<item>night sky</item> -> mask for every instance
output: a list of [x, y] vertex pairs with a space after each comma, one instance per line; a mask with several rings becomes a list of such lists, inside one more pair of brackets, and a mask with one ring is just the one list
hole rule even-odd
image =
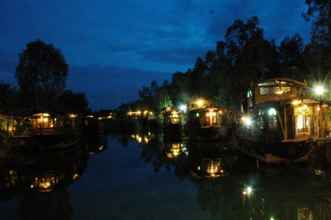
[[154, 79], [161, 82], [166, 79], [170, 79], [172, 73], [176, 71], [184, 71], [194, 64], [196, 57], [203, 56], [208, 49], [214, 48], [215, 42], [222, 39], [225, 30], [235, 18], [245, 19], [252, 16], [258, 16], [265, 30], [266, 38], [280, 40], [286, 36], [299, 33], [308, 41], [310, 28], [309, 24], [303, 20], [302, 14], [305, 10], [304, 0], [168, 0], [164, 1], [146, 0], [51, 0], [0, 0], [0, 81], [15, 83], [14, 75], [19, 53], [29, 41], [40, 39], [53, 44], [61, 50], [70, 66], [70, 74], [67, 86], [75, 91], [82, 91], [86, 93], [92, 108], [97, 109], [114, 107], [120, 104], [137, 98], [137, 92], [140, 87]]

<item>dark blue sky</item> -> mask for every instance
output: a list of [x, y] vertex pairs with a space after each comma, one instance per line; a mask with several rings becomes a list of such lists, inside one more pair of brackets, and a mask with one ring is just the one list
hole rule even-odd
[[14, 75], [19, 53], [29, 41], [40, 39], [53, 44], [62, 51], [70, 65], [70, 76], [68, 80], [68, 87], [76, 91], [85, 91], [92, 107], [96, 109], [112, 107], [136, 98], [138, 89], [143, 85], [154, 79], [160, 81], [170, 78], [172, 73], [176, 71], [184, 71], [194, 64], [196, 57], [213, 48], [216, 41], [222, 39], [224, 31], [234, 19], [240, 18], [244, 19], [255, 15], [259, 17], [267, 37], [279, 40], [288, 35], [298, 33], [308, 40], [310, 27], [301, 16], [305, 9], [304, 0], [168, 0], [164, 1], [146, 0], [54, 0], [50, 1], [42, 0], [0, 0], [0, 80], [15, 83]]

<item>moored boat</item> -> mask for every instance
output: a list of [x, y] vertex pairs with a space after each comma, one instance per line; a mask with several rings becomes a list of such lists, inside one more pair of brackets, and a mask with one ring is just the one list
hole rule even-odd
[[317, 97], [312, 94], [312, 88], [307, 85], [307, 83], [285, 78], [276, 78], [257, 83], [250, 88], [247, 93], [247, 97], [243, 106], [244, 113], [240, 120], [242, 125], [239, 129], [237, 133], [239, 141], [239, 149], [242, 151], [268, 163], [275, 163], [299, 161], [306, 159], [313, 150], [313, 148], [330, 142], [330, 120], [329, 115], [330, 111], [329, 102], [322, 99], [321, 94]]
[[227, 137], [228, 133], [228, 128], [225, 123], [226, 113], [226, 109], [214, 106], [211, 102], [203, 99], [198, 99], [194, 101], [189, 105], [188, 121], [186, 125], [186, 130], [191, 140], [204, 141], [213, 141], [223, 139]]

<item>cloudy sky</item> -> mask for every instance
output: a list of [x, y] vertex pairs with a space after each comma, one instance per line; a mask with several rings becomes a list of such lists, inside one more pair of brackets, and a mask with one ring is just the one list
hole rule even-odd
[[0, 81], [15, 83], [14, 75], [19, 53], [29, 41], [40, 39], [53, 44], [61, 50], [70, 66], [70, 75], [68, 81], [68, 87], [76, 91], [85, 91], [92, 107], [96, 109], [113, 107], [136, 98], [138, 89], [143, 85], [154, 79], [160, 81], [170, 79], [172, 73], [176, 71], [184, 71], [194, 64], [196, 57], [203, 55], [209, 49], [214, 48], [215, 42], [222, 39], [225, 30], [235, 18], [245, 19], [252, 16], [258, 16], [265, 30], [266, 38], [279, 40], [286, 36], [299, 33], [308, 41], [310, 26], [303, 19], [302, 14], [305, 10], [304, 0], [168, 0], [164, 1], [150, 0], [48, 0], [0, 0]]

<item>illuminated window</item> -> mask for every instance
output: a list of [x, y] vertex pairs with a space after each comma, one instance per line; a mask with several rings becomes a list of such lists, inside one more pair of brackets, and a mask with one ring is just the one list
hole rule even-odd
[[311, 131], [312, 113], [312, 109], [306, 105], [301, 105], [295, 108], [294, 107], [295, 121], [295, 128], [296, 136], [306, 136], [310, 135]]
[[213, 126], [218, 124], [218, 119], [217, 112], [213, 111], [214, 110], [209, 110], [209, 111], [205, 113], [205, 125], [208, 126]]
[[291, 92], [291, 87], [285, 86], [276, 86], [274, 87], [260, 87], [259, 90], [260, 95], [281, 95], [286, 94]]

